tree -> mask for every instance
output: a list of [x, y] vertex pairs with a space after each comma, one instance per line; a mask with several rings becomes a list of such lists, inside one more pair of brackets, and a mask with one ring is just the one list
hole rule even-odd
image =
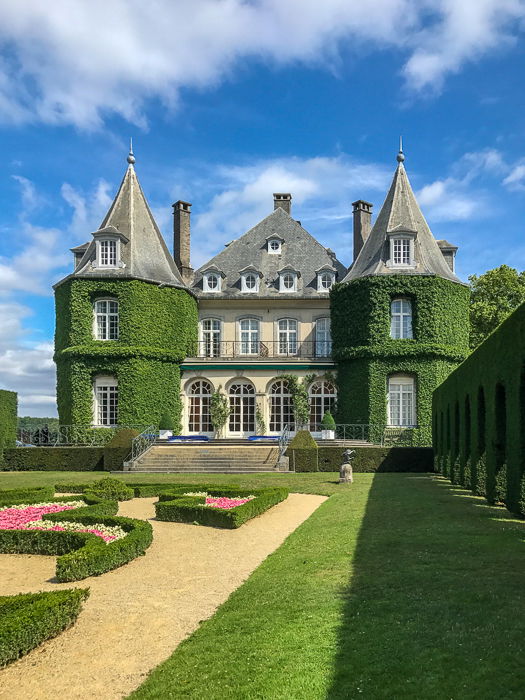
[[506, 265], [500, 266], [479, 276], [473, 275], [469, 277], [471, 292], [470, 319], [470, 347], [475, 348], [513, 311], [522, 303], [525, 302], [525, 272], [518, 273], [517, 270]]
[[210, 414], [211, 422], [215, 432], [216, 438], [220, 435], [227, 421], [230, 414], [230, 407], [228, 397], [222, 393], [222, 386], [219, 386], [217, 391], [211, 395], [210, 410]]

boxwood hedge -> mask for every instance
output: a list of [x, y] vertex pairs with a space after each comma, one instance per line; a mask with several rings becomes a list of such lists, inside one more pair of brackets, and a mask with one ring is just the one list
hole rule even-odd
[[503, 322], [450, 376], [433, 394], [433, 434], [436, 469], [452, 481], [472, 490], [476, 494], [485, 496], [490, 503], [501, 502], [513, 513], [525, 515], [525, 303]]
[[159, 495], [159, 500], [155, 505], [157, 518], [164, 521], [194, 523], [215, 527], [233, 529], [237, 528], [252, 518], [263, 513], [271, 507], [287, 498], [288, 490], [280, 487], [248, 490], [237, 488], [227, 488], [218, 486], [200, 485], [194, 489], [201, 492], [205, 490], [210, 496], [243, 497], [251, 495], [256, 496], [253, 500], [229, 510], [225, 510], [211, 507], [204, 507], [205, 496], [184, 496], [183, 494], [192, 490], [187, 484]]
[[81, 609], [82, 603], [89, 596], [89, 589], [67, 589], [59, 591], [32, 593], [0, 597], [0, 667], [4, 666], [25, 654], [43, 642], [55, 636], [74, 623]]

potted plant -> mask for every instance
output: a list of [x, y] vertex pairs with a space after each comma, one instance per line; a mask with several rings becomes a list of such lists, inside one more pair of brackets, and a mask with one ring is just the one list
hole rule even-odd
[[159, 423], [159, 439], [167, 439], [173, 435], [174, 424], [173, 420], [169, 414], [165, 413], [161, 416]]
[[321, 435], [322, 440], [331, 440], [335, 439], [335, 434], [336, 424], [334, 419], [330, 411], [326, 411], [323, 416], [321, 424], [322, 428]]

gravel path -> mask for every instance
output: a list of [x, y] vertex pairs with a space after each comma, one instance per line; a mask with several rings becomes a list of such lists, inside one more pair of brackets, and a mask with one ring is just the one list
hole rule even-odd
[[[179, 643], [197, 628], [200, 622], [209, 617], [270, 553], [326, 499], [322, 496], [291, 494], [286, 500], [236, 530], [225, 530], [151, 520], [154, 530], [154, 541], [145, 555], [114, 571], [76, 583], [58, 584], [53, 582], [55, 557], [32, 555], [0, 555], [0, 591], [2, 595], [72, 587], [90, 587], [91, 594], [74, 626], [31, 652], [23, 658], [0, 671], [0, 696], [1, 700], [99, 699], [110, 700], [124, 697], [140, 684], [149, 671], [170, 655]], [[142, 498], [122, 503], [118, 515], [148, 519], [153, 519], [155, 498]]]

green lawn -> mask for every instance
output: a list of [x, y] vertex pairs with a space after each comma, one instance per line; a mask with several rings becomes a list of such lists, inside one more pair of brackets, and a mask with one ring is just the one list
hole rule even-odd
[[[525, 522], [514, 519], [504, 508], [491, 507], [438, 477], [413, 474], [358, 474], [353, 486], [337, 486], [335, 474], [224, 476], [224, 481], [250, 485], [280, 483], [298, 491], [334, 494], [272, 554], [208, 621], [204, 622], [130, 697], [136, 700], [173, 698], [216, 699], [301, 699], [342, 698], [443, 700], [524, 698], [525, 680], [525, 588], [523, 584]], [[1, 474], [0, 486], [28, 485], [46, 483], [50, 474]], [[60, 473], [49, 481], [71, 480], [71, 474]], [[206, 476], [188, 481], [211, 480]], [[74, 475], [81, 482], [86, 474]]]
[[[282, 473], [238, 474], [231, 475], [223, 474], [168, 474], [160, 473], [154, 474], [131, 474], [123, 473], [122, 479], [130, 483], [158, 483], [165, 482], [235, 484], [244, 487], [284, 486], [295, 492], [331, 495], [341, 489], [338, 485], [339, 474], [335, 472], [318, 473]], [[75, 483], [89, 482], [109, 476], [107, 472], [65, 472], [61, 471], [53, 472], [37, 471], [33, 472], [0, 472], [0, 489], [50, 485], [62, 482]]]

